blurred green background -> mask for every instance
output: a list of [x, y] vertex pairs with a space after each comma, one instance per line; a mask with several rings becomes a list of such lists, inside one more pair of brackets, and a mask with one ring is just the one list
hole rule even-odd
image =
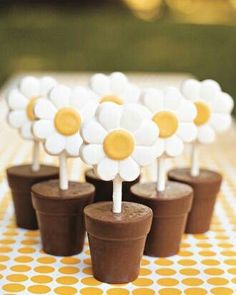
[[170, 0], [162, 1], [158, 0], [90, 1], [71, 1], [70, 5], [61, 2], [40, 1], [31, 3], [15, 1], [0, 1], [0, 84], [12, 74], [24, 71], [110, 71], [119, 70], [123, 71], [174, 72], [189, 72], [195, 74], [199, 79], [212, 78], [220, 82], [224, 89], [236, 98], [236, 1], [218, 0]]

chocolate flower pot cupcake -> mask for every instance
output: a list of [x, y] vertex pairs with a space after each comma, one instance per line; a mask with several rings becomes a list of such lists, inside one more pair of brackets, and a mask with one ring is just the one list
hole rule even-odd
[[[115, 103], [119, 105], [130, 103], [137, 103], [139, 99], [140, 92], [139, 88], [135, 85], [130, 83], [127, 77], [122, 73], [118, 72], [114, 72], [109, 75], [100, 74], [96, 74], [91, 77], [89, 84], [90, 87], [98, 97], [96, 99], [98, 103], [107, 102], [111, 102]], [[95, 173], [94, 169], [90, 169], [85, 172], [85, 177], [86, 181], [94, 185], [96, 189], [94, 200], [94, 202], [105, 201], [112, 201], [112, 196], [113, 186], [112, 181], [105, 181], [99, 178]], [[130, 187], [135, 183], [139, 182], [140, 178], [139, 177], [133, 181], [129, 182], [124, 181], [122, 185], [122, 195], [124, 201], [130, 201]]]
[[89, 104], [91, 109], [93, 105], [90, 92], [83, 88], [79, 87], [71, 89], [62, 85], [57, 85], [51, 91], [48, 99], [39, 99], [36, 104], [34, 110], [38, 120], [34, 123], [33, 130], [36, 137], [44, 142], [45, 149], [48, 153], [59, 157], [59, 179], [51, 181], [47, 181], [36, 184], [32, 188], [32, 196], [33, 204], [37, 215], [42, 242], [43, 250], [49, 254], [59, 256], [70, 256], [81, 252], [84, 244], [85, 232], [83, 213], [84, 207], [93, 202], [95, 189], [90, 183], [68, 182], [66, 157], [79, 157], [79, 149], [82, 142], [80, 134], [80, 127], [82, 122], [89, 117], [86, 110]]
[[105, 181], [113, 181], [113, 185], [112, 202], [99, 202], [89, 205], [84, 209], [86, 230], [88, 234], [89, 244], [91, 254], [93, 274], [95, 278], [103, 282], [110, 283], [127, 283], [136, 279], [139, 273], [140, 263], [142, 256], [147, 235], [150, 230], [152, 219], [152, 210], [148, 207], [144, 205], [131, 202], [122, 202], [122, 181], [132, 181], [138, 178], [140, 171], [140, 165], [148, 165], [155, 159], [156, 153], [154, 148], [158, 130], [155, 124], [150, 120], [144, 119], [143, 115], [134, 104], [126, 104], [121, 106], [111, 102], [104, 102], [98, 108], [96, 114], [92, 120], [86, 122], [82, 129], [82, 134], [84, 142], [81, 148], [81, 158], [88, 164], [93, 165], [99, 177]]
[[231, 120], [230, 112], [232, 111], [233, 105], [233, 100], [227, 93], [223, 93], [218, 83], [212, 80], [205, 80], [201, 82], [191, 79], [186, 81], [185, 81], [182, 87], [182, 91], [186, 98], [194, 102], [197, 109], [197, 115], [194, 121], [198, 131], [197, 138], [192, 147], [192, 163], [191, 168], [181, 168], [171, 170], [168, 175], [170, 180], [176, 181], [190, 185], [193, 189], [194, 192], [193, 205], [188, 217], [186, 228], [185, 232], [194, 234], [203, 233], [209, 230], [211, 221], [218, 192], [219, 192], [222, 180], [222, 176], [217, 172], [207, 169], [199, 169], [198, 154], [199, 148], [201, 144], [208, 144], [214, 141], [216, 133], [224, 131], [230, 126]]
[[59, 172], [59, 168], [52, 166], [39, 164], [39, 156], [40, 144], [39, 142], [32, 133], [31, 127], [36, 118], [33, 109], [36, 102], [39, 97], [45, 96], [56, 83], [56, 81], [50, 77], [45, 77], [38, 79], [34, 77], [25, 77], [20, 81], [19, 86], [11, 90], [7, 98], [7, 102], [9, 107], [8, 121], [11, 126], [19, 130], [21, 136], [25, 139], [33, 141], [33, 155], [31, 164], [26, 164], [10, 167], [6, 170], [9, 187], [10, 187], [15, 211], [16, 223], [19, 227], [33, 230], [38, 228], [35, 210], [33, 209], [31, 197], [31, 186], [36, 183], [47, 180], [58, 178]]
[[189, 142], [195, 139], [196, 133], [196, 128], [193, 123], [196, 113], [196, 109], [192, 103], [183, 98], [178, 89], [173, 87], [169, 87], [164, 90], [152, 89], [148, 89], [143, 92], [142, 98], [142, 102], [150, 111], [150, 115], [153, 121], [158, 126], [159, 132], [159, 137], [156, 143], [157, 161], [157, 182], [149, 183], [140, 183], [131, 187], [132, 200], [150, 207], [153, 212], [153, 220], [151, 230], [147, 238], [144, 254], [157, 257], [167, 257], [178, 253], [182, 236], [185, 228], [188, 213], [191, 208], [193, 191], [191, 187], [184, 184], [172, 182], [166, 182], [166, 175], [165, 162], [167, 157], [175, 157], [181, 154], [184, 148], [184, 142]]

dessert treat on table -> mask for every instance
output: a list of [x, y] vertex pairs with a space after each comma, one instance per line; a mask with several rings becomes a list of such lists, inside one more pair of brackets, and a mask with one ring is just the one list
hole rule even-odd
[[19, 130], [21, 136], [25, 139], [33, 141], [33, 150], [32, 163], [15, 166], [8, 168], [6, 172], [7, 174], [8, 183], [11, 189], [12, 196], [15, 212], [16, 222], [19, 227], [33, 230], [38, 228], [35, 211], [32, 206], [31, 193], [31, 186], [38, 182], [51, 179], [58, 178], [59, 172], [57, 167], [46, 165], [40, 165], [39, 160], [39, 154], [40, 144], [39, 142], [32, 133], [32, 125], [36, 118], [33, 109], [36, 102], [40, 97], [45, 97], [56, 83], [54, 79], [50, 77], [34, 78], [36, 77], [27, 76], [21, 80], [18, 87], [10, 90], [7, 99], [7, 103], [9, 108], [8, 119], [10, 126]]
[[171, 170], [169, 173], [169, 179], [191, 185], [194, 191], [193, 205], [188, 217], [186, 228], [185, 232], [194, 234], [203, 233], [209, 230], [217, 195], [220, 189], [222, 178], [219, 173], [208, 169], [200, 169], [198, 155], [200, 146], [202, 145], [211, 143], [215, 140], [216, 134], [224, 131], [228, 129], [231, 123], [231, 112], [233, 108], [233, 100], [230, 95], [222, 91], [220, 86], [216, 81], [210, 80], [198, 81], [193, 79], [189, 79], [184, 82], [182, 86], [182, 92], [184, 96], [195, 104], [197, 111], [197, 115], [194, 121], [197, 128], [197, 137], [192, 146], [191, 168], [182, 168]]
[[152, 213], [151, 209], [143, 205], [130, 202], [122, 202], [122, 181], [134, 181], [140, 175], [140, 166], [144, 166], [153, 162], [156, 157], [156, 148], [155, 143], [158, 136], [158, 127], [151, 120], [145, 119], [139, 108], [136, 104], [117, 105], [111, 102], [105, 102], [100, 104], [93, 119], [85, 123], [82, 129], [82, 134], [84, 142], [81, 148], [81, 158], [88, 164], [94, 166], [99, 177], [106, 181], [113, 181], [113, 189], [112, 202], [100, 202], [92, 204], [86, 207], [84, 211], [85, 215], [85, 224], [88, 235], [92, 262], [93, 274], [95, 278], [103, 282], [110, 283], [126, 283], [135, 280], [139, 274], [140, 262], [142, 256], [147, 235], [150, 229], [152, 218]]
[[[138, 103], [140, 94], [139, 88], [135, 85], [130, 83], [127, 77], [123, 73], [117, 72], [113, 72], [111, 75], [107, 75], [100, 73], [93, 75], [90, 80], [89, 85], [92, 90], [96, 93], [97, 97], [96, 98], [97, 104], [104, 102], [112, 102], [116, 104], [121, 105], [129, 103]], [[85, 178], [87, 182], [92, 183], [96, 188], [94, 202], [105, 201], [112, 201], [112, 188], [113, 186], [112, 181], [105, 181], [99, 178], [95, 173], [94, 169], [89, 169], [85, 174]], [[139, 177], [132, 182], [124, 182], [122, 187], [123, 193], [123, 201], [129, 201], [130, 197], [130, 187], [135, 183], [139, 182]]]
[[69, 182], [67, 172], [67, 157], [78, 157], [80, 147], [82, 140], [80, 133], [81, 124], [94, 113], [93, 93], [89, 90], [79, 87], [72, 89], [62, 85], [57, 85], [51, 91], [47, 100], [43, 99], [39, 99], [35, 105], [34, 110], [38, 119], [33, 126], [33, 133], [38, 139], [43, 141], [45, 149], [49, 154], [59, 157], [59, 179], [51, 181], [47, 181], [36, 184], [32, 188], [32, 195], [33, 205], [36, 211], [42, 241], [43, 249], [46, 253], [59, 256], [68, 256], [76, 254], [82, 251], [84, 243], [85, 233], [83, 214], [84, 207], [92, 202], [95, 190], [94, 186], [87, 183]]
[[159, 137], [156, 143], [157, 159], [157, 183], [140, 183], [131, 187], [132, 200], [139, 203], [149, 206], [153, 211], [153, 220], [151, 230], [147, 238], [144, 254], [157, 257], [167, 257], [178, 253], [182, 236], [185, 228], [187, 216], [191, 208], [192, 200], [192, 188], [186, 185], [180, 183], [170, 182], [166, 182], [166, 171], [165, 166], [166, 158], [179, 156], [183, 151], [185, 142], [190, 142], [195, 139], [197, 132], [196, 127], [193, 122], [196, 115], [196, 109], [193, 103], [183, 98], [179, 90], [174, 87], [169, 87], [163, 90], [153, 89], [146, 89], [142, 94], [141, 101], [150, 111], [150, 116], [159, 128]]

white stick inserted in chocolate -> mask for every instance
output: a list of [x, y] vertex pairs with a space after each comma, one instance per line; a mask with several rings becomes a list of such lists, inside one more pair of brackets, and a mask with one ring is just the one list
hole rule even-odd
[[165, 162], [165, 158], [163, 157], [161, 157], [157, 159], [157, 191], [159, 191], [160, 192], [165, 190], [166, 184], [166, 177]]
[[60, 189], [63, 190], [67, 190], [68, 188], [68, 183], [67, 166], [67, 158], [65, 154], [66, 153], [62, 153], [59, 157], [59, 166], [60, 180], [59, 178], [60, 185]]
[[40, 155], [40, 142], [38, 140], [34, 140], [33, 147], [32, 165], [32, 171], [39, 171], [40, 167], [39, 157]]
[[198, 152], [198, 148], [197, 143], [193, 143], [192, 145], [191, 162], [191, 176], [195, 177], [198, 176], [199, 176], [200, 172], [199, 165]]
[[119, 176], [115, 176], [117, 177], [113, 180], [113, 213], [121, 213], [122, 209], [122, 181], [123, 181]]

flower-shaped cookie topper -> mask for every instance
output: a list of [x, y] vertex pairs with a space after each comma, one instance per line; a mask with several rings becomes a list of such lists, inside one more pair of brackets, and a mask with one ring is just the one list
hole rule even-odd
[[197, 144], [206, 144], [211, 143], [215, 140], [216, 134], [225, 131], [230, 127], [232, 119], [231, 117], [231, 113], [234, 105], [232, 97], [228, 94], [222, 91], [220, 85], [216, 81], [212, 80], [205, 80], [200, 82], [194, 79], [189, 79], [184, 82], [181, 89], [184, 96], [188, 99], [194, 103], [197, 109], [197, 115], [194, 121], [197, 128], [197, 138], [192, 150], [192, 163], [191, 172], [192, 176], [198, 176], [200, 171], [199, 170], [199, 166], [197, 152]]
[[59, 156], [60, 164], [60, 188], [64, 190], [68, 189], [68, 182], [66, 164], [66, 157], [79, 157], [79, 151], [82, 140], [80, 133], [81, 124], [95, 114], [96, 106], [94, 99], [94, 95], [92, 91], [83, 87], [76, 87], [72, 89], [58, 83], [51, 91], [48, 96], [48, 99], [42, 98], [37, 100], [34, 109], [34, 113], [38, 119], [33, 126], [33, 132], [35, 137], [43, 141], [45, 149], [49, 154]]
[[158, 158], [158, 171], [157, 190], [161, 191], [165, 190], [166, 171], [164, 165], [164, 156], [174, 157], [178, 156], [184, 151], [184, 143], [188, 143], [196, 139], [197, 131], [196, 127], [193, 121], [196, 115], [196, 109], [193, 103], [185, 99], [177, 88], [173, 87], [167, 87], [166, 89], [162, 90], [151, 88], [144, 90], [141, 96], [141, 103], [149, 109], [151, 118], [157, 125], [160, 131], [159, 137], [156, 145], [158, 150], [158, 154], [162, 156]]
[[36, 118], [34, 112], [34, 106], [37, 100], [41, 97], [45, 97], [52, 88], [52, 87], [56, 85], [56, 81], [52, 78], [47, 76], [40, 78], [30, 76], [22, 78], [19, 83], [18, 87], [11, 89], [7, 97], [7, 103], [9, 108], [8, 119], [9, 125], [19, 130], [22, 137], [29, 140], [34, 140], [34, 148], [32, 165], [32, 169], [35, 171], [39, 170], [39, 144], [32, 133], [32, 125]]
[[112, 102], [117, 104], [122, 105], [126, 103], [137, 103], [139, 99], [140, 91], [138, 87], [128, 81], [128, 78], [123, 73], [119, 72], [114, 72], [109, 75], [107, 75], [100, 73], [93, 75], [90, 80], [89, 85], [90, 87], [97, 95], [96, 101], [99, 103], [106, 102]]
[[159, 132], [158, 128], [154, 122], [146, 117], [137, 104], [118, 105], [111, 102], [105, 102], [100, 104], [93, 119], [84, 124], [81, 131], [84, 142], [80, 150], [81, 158], [88, 164], [94, 166], [97, 173], [100, 178], [107, 181], [113, 180], [113, 213], [121, 213], [122, 193], [122, 181], [131, 181], [137, 178], [140, 173], [140, 166], [145, 166], [151, 164], [156, 157], [156, 142]]

